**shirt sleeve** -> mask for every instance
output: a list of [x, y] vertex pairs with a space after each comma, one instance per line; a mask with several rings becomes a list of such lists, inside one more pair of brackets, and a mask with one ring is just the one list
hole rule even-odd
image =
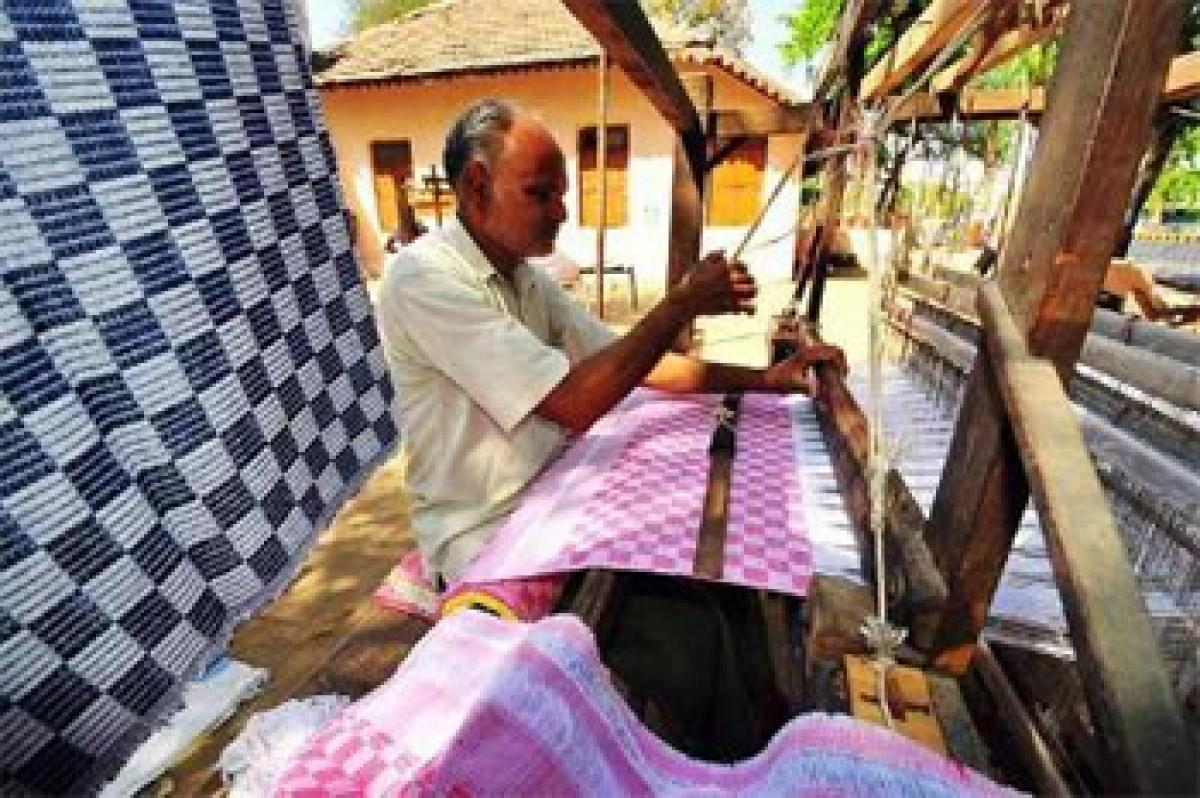
[[424, 359], [464, 390], [504, 431], [511, 432], [569, 372], [569, 359], [559, 350], [543, 343], [524, 326], [489, 303], [480, 291], [437, 269], [407, 269], [390, 282], [380, 301], [381, 322], [389, 326], [391, 335], [403, 335]]
[[557, 332], [572, 365], [610, 345], [617, 338], [616, 334], [599, 319], [570, 295], [551, 277], [543, 272], [538, 274], [539, 289], [544, 295], [551, 321]]

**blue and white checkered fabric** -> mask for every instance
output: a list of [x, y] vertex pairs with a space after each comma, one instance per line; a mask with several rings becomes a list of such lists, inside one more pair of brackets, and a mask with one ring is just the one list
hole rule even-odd
[[109, 774], [175, 698], [181, 679], [198, 667], [233, 624], [280, 587], [323, 522], [397, 437], [384, 361], [349, 241], [329, 143], [291, 0], [79, 0], [4, 0], [0, 5], [0, 766], [3, 782], [46, 793], [76, 793]]

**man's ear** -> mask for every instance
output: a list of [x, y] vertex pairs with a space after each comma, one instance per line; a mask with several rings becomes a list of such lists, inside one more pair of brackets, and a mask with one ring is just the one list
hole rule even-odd
[[490, 202], [492, 194], [491, 176], [486, 165], [480, 159], [471, 159], [465, 166], [460, 180], [464, 197], [469, 205], [480, 210], [485, 209]]

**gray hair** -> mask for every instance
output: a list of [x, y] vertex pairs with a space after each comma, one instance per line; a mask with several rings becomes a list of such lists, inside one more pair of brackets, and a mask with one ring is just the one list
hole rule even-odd
[[491, 164], [501, 148], [504, 136], [512, 127], [520, 111], [513, 103], [502, 99], [489, 98], [477, 102], [468, 108], [454, 123], [446, 139], [443, 157], [444, 168], [450, 185], [456, 189], [465, 167], [474, 158], [479, 157]]

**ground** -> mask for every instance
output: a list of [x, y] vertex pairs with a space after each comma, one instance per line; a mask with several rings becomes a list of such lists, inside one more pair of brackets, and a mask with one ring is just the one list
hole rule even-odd
[[[359, 696], [386, 679], [427, 627], [422, 623], [377, 607], [369, 598], [379, 582], [412, 544], [403, 485], [403, 459], [399, 455], [378, 469], [342, 510], [310, 552], [289, 589], [263, 611], [237, 628], [229, 648], [232, 657], [270, 671], [268, 686], [224, 724], [199, 740], [184, 761], [156, 784], [154, 793], [181, 795], [220, 793], [223, 787], [215, 764], [225, 746], [235, 737], [249, 717], [290, 699], [325, 693]], [[766, 337], [770, 316], [786, 305], [791, 295], [791, 283], [779, 281], [761, 285], [756, 315], [702, 320], [703, 356], [713, 360], [750, 365], [766, 363]], [[845, 348], [852, 367], [866, 360], [866, 279], [860, 272], [835, 275], [828, 285], [822, 335]], [[635, 320], [625, 294], [611, 296], [609, 321], [615, 329], [624, 330]], [[657, 299], [648, 292], [639, 305], [643, 313]]]

